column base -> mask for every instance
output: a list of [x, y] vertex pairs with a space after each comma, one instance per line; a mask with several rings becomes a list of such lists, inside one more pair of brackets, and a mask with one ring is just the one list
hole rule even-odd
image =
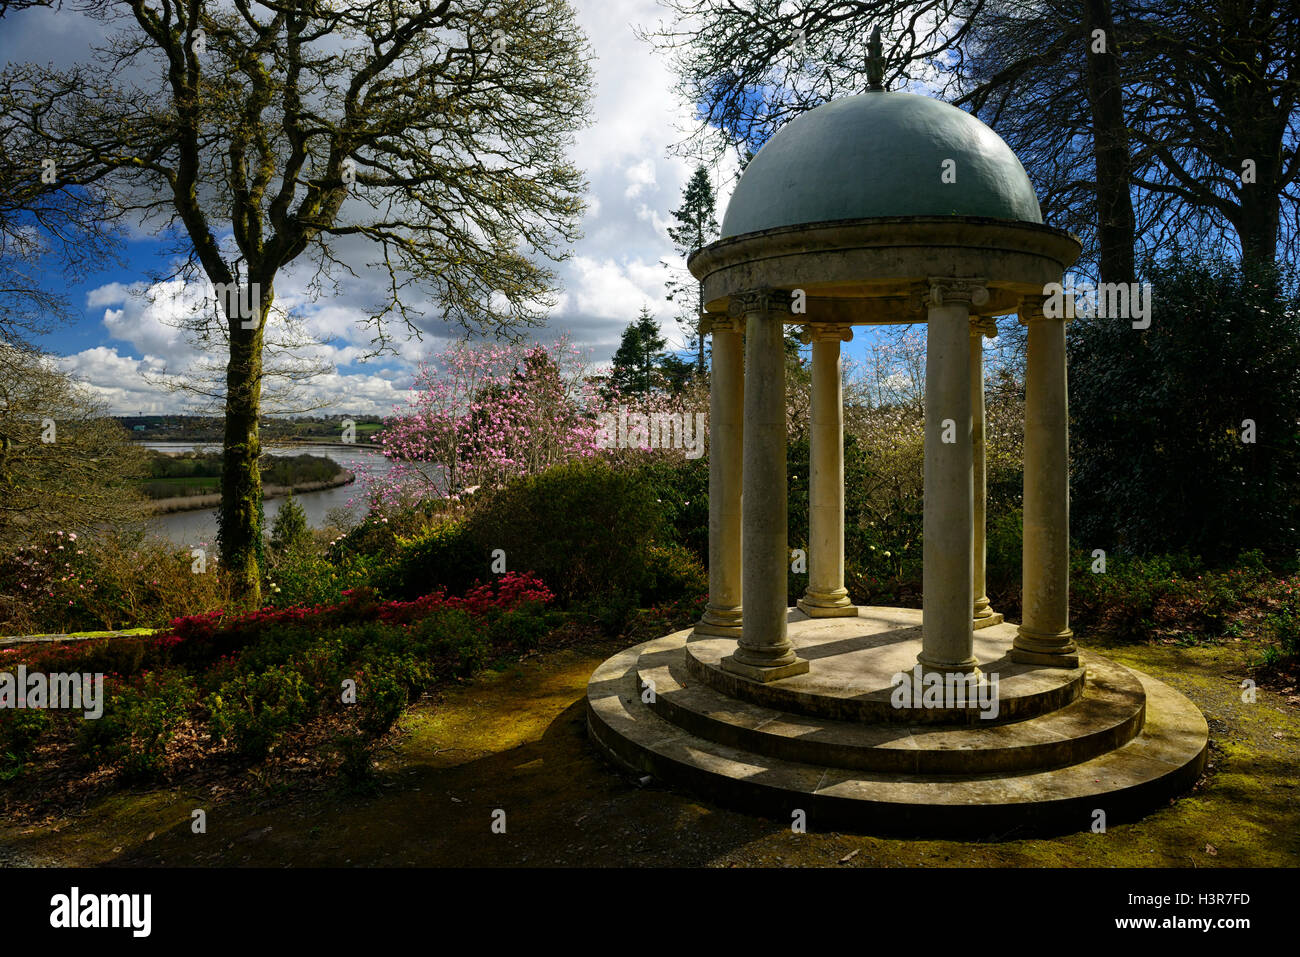
[[730, 609], [721, 609], [707, 608], [699, 622], [694, 626], [693, 634], [739, 639], [742, 633], [742, 612], [740, 608]]
[[925, 657], [924, 652], [917, 656], [917, 663], [922, 667], [923, 671], [930, 671], [944, 673], [979, 674], [978, 661], [973, 656], [966, 661], [956, 662], [933, 661]]
[[1002, 613], [998, 613], [988, 609], [986, 614], [982, 616], [978, 614], [974, 617], [972, 625], [973, 629], [977, 630], [999, 624], [1004, 621], [1004, 617]]
[[796, 602], [798, 609], [813, 618], [857, 617], [857, 607], [849, 601], [846, 590], [841, 589], [839, 594], [832, 593], [828, 594], [817, 593], [809, 591]]
[[720, 665], [722, 669], [750, 680], [765, 683], [807, 673], [810, 669], [809, 661], [796, 657], [792, 662], [770, 666], [757, 666], [736, 660], [735, 654], [721, 658]]
[[1021, 625], [1008, 656], [1011, 661], [1023, 664], [1032, 664], [1051, 667], [1076, 668], [1080, 666], [1077, 646], [1073, 639], [1073, 632], [1069, 628], [1057, 633], [1041, 633], [1028, 630]]

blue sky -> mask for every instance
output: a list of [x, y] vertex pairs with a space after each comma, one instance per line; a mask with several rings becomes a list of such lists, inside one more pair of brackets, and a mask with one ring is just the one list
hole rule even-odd
[[[688, 109], [675, 100], [668, 65], [632, 32], [635, 25], [650, 23], [664, 13], [652, 0], [575, 0], [579, 19], [596, 56], [592, 127], [580, 132], [572, 156], [590, 181], [589, 207], [573, 258], [559, 266], [560, 297], [542, 337], [566, 333], [598, 364], [609, 360], [625, 327], [645, 304], [657, 315], [670, 341], [680, 346], [685, 336], [674, 320], [675, 306], [665, 301], [664, 283], [670, 275], [660, 262], [674, 257], [666, 229], [692, 166], [668, 151], [692, 122]], [[67, 291], [76, 321], [59, 327], [41, 342], [118, 413], [177, 411], [180, 400], [146, 379], [163, 371], [179, 372], [204, 358], [170, 322], [176, 316], [177, 288], [152, 303], [139, 293], [147, 290], [145, 280], [165, 262], [161, 241], [144, 236], [126, 243], [123, 266], [109, 263]], [[277, 282], [277, 301], [293, 306], [313, 333], [331, 341], [314, 354], [337, 369], [311, 384], [312, 396], [330, 412], [380, 415], [406, 403], [411, 376], [418, 361], [443, 345], [450, 332], [400, 341], [398, 356], [360, 363], [370, 337], [358, 322], [366, 292], [364, 282], [324, 301], [309, 302], [303, 284], [291, 276]], [[63, 64], [82, 59], [104, 27], [65, 8], [62, 12], [32, 11], [9, 15], [0, 26], [0, 57]], [[719, 220], [726, 201], [733, 169], [719, 169]], [[865, 336], [860, 334], [845, 353], [861, 353]], [[53, 288], [62, 288], [62, 277], [49, 276]], [[355, 264], [365, 264], [364, 251], [358, 249]]]

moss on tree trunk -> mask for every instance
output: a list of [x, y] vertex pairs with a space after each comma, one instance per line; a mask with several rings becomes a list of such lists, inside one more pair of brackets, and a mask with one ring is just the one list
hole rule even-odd
[[218, 522], [221, 563], [230, 580], [233, 598], [241, 605], [255, 607], [260, 604], [260, 583], [263, 552], [262, 526], [263, 522], [259, 421], [261, 393], [263, 328], [272, 299], [267, 289], [258, 305], [256, 329], [245, 329], [239, 320], [230, 321], [230, 358], [227, 366], [223, 471], [221, 481], [221, 503]]

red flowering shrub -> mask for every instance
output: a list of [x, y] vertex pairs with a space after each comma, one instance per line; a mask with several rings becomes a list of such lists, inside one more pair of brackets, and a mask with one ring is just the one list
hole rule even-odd
[[348, 591], [340, 603], [279, 609], [269, 607], [239, 616], [218, 611], [176, 618], [167, 631], [143, 636], [126, 636], [77, 642], [24, 645], [0, 650], [0, 669], [25, 664], [30, 670], [94, 672], [126, 676], [173, 665], [199, 671], [254, 644], [264, 635], [288, 629], [319, 633], [338, 627], [371, 622], [387, 625], [411, 625], [439, 612], [450, 610], [461, 611], [477, 618], [493, 617], [531, 607], [540, 609], [552, 603], [555, 597], [543, 582], [530, 573], [509, 572], [491, 582], [474, 586], [463, 596], [448, 596], [442, 588], [414, 601], [381, 601], [368, 589]]

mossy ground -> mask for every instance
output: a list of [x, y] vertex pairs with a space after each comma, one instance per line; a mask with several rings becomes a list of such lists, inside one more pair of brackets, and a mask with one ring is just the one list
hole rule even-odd
[[[195, 787], [115, 793], [48, 827], [0, 826], [0, 860], [11, 864], [301, 866], [501, 865], [814, 866], [1296, 866], [1300, 859], [1300, 710], [1282, 694], [1260, 688], [1255, 704], [1244, 703], [1239, 685], [1248, 674], [1248, 646], [1238, 643], [1185, 647], [1159, 645], [1096, 647], [1119, 662], [1145, 671], [1186, 693], [1205, 713], [1211, 728], [1210, 769], [1195, 790], [1137, 822], [1113, 826], [1106, 833], [990, 842], [896, 840], [842, 832], [794, 834], [786, 822], [758, 818], [705, 804], [690, 795], [651, 784], [643, 789], [605, 764], [586, 738], [583, 698], [589, 674], [622, 643], [575, 647], [531, 658], [415, 705], [402, 720], [401, 731], [380, 754], [379, 783], [373, 794], [337, 788], [277, 786], [218, 802]], [[199, 807], [207, 813], [207, 834], [192, 834], [191, 813]], [[493, 811], [505, 811], [506, 834], [492, 833]]]

